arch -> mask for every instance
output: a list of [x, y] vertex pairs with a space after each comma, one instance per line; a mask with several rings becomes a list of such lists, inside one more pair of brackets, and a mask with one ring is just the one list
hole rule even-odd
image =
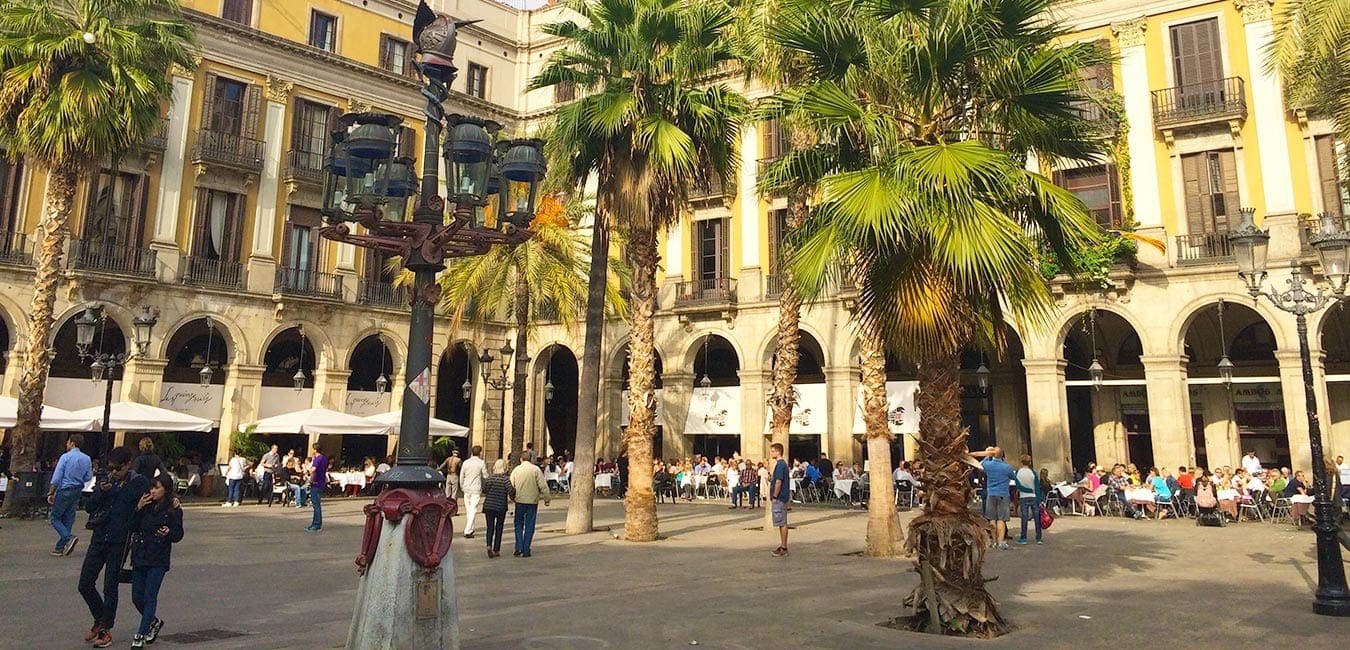
[[1088, 369], [1094, 358], [1102, 365], [1107, 379], [1142, 379], [1144, 375], [1142, 363], [1142, 336], [1132, 323], [1115, 311], [1098, 309], [1094, 329], [1089, 331], [1092, 310], [1078, 314], [1077, 320], [1071, 321], [1064, 334], [1058, 358], [1067, 362], [1065, 377], [1070, 380], [1085, 380], [1089, 378]]
[[354, 370], [351, 365], [352, 359], [357, 347], [367, 339], [373, 336], [378, 336], [384, 341], [391, 357], [392, 364], [389, 372], [393, 373], [395, 368], [402, 368], [406, 363], [407, 344], [404, 339], [388, 328], [378, 325], [372, 325], [357, 332], [350, 340], [354, 342], [349, 346], [343, 359], [347, 370]]
[[[817, 360], [822, 368], [831, 367], [830, 351], [820, 343], [826, 340], [814, 327], [803, 322], [799, 327], [800, 334], [804, 341], [807, 336], [813, 341], [820, 354]], [[757, 358], [761, 361], [760, 367], [767, 371], [772, 369], [777, 341], [777, 332], [775, 327], [764, 339], [758, 347], [759, 353]]]
[[693, 333], [691, 338], [687, 343], [678, 365], [672, 365], [672, 368], [692, 368], [696, 360], [700, 356], [704, 339], [710, 336], [715, 336], [726, 342], [735, 355], [738, 363], [743, 363], [749, 360], [730, 330], [719, 328], [710, 328], [710, 329]]
[[[1298, 349], [1297, 336], [1292, 333], [1279, 316], [1280, 312], [1273, 307], [1266, 301], [1257, 301], [1254, 305], [1249, 294], [1234, 292], [1212, 292], [1189, 300], [1176, 311], [1178, 315], [1169, 326], [1167, 337], [1163, 342], [1172, 347], [1157, 352], [1166, 353], [1178, 353], [1183, 350], [1187, 333], [1193, 321], [1209, 307], [1217, 304], [1221, 299], [1227, 304], [1241, 305], [1250, 309], [1259, 315], [1271, 328], [1275, 336], [1278, 349]], [[1151, 350], [1146, 340], [1144, 348], [1147, 353]]]
[[1215, 365], [1224, 352], [1239, 366], [1265, 365], [1274, 367], [1277, 363], [1274, 354], [1279, 347], [1277, 334], [1271, 322], [1248, 302], [1225, 301], [1222, 332], [1224, 341], [1220, 339], [1220, 332], [1217, 302], [1201, 306], [1189, 314], [1187, 327], [1183, 335], [1181, 351], [1188, 356], [1188, 372], [1193, 376], [1217, 376]]
[[292, 321], [288, 321], [275, 327], [264, 340], [257, 361], [258, 365], [266, 365], [267, 350], [272, 346], [278, 337], [289, 331], [299, 328], [303, 329], [304, 334], [315, 355], [317, 364], [316, 368], [332, 368], [334, 364], [333, 352], [335, 348], [331, 339], [322, 326], [311, 321], [298, 319]]
[[545, 448], [552, 448], [552, 454], [575, 453], [575, 445], [580, 383], [580, 364], [577, 355], [566, 344], [554, 343], [541, 349], [536, 359], [533, 378], [537, 403], [541, 405], [540, 412], [547, 436]]
[[742, 369], [740, 356], [731, 341], [715, 333], [709, 333], [700, 338], [699, 353], [695, 355], [690, 367], [696, 387], [706, 378], [715, 386], [740, 385], [740, 373]]
[[268, 344], [264, 348], [261, 363], [263, 369], [262, 386], [279, 387], [292, 386], [292, 378], [295, 370], [303, 370], [306, 377], [304, 388], [313, 388], [318, 365], [318, 353], [307, 328], [302, 339], [299, 325], [292, 325], [274, 333], [269, 338]]
[[[84, 312], [89, 303], [84, 303], [55, 323], [50, 350], [55, 354], [49, 365], [49, 376], [60, 378], [90, 377], [89, 360], [82, 359], [77, 355], [75, 317]], [[106, 310], [107, 317], [104, 330], [95, 332], [94, 350], [111, 354], [126, 353], [130, 344], [126, 332], [131, 331], [120, 323], [112, 310]], [[121, 380], [123, 371], [123, 366], [117, 366], [112, 374], [113, 380]]]
[[[435, 378], [434, 413], [436, 417], [465, 426], [472, 426], [472, 393], [467, 400], [463, 394], [463, 384], [467, 379], [471, 390], [481, 390], [483, 386], [482, 382], [477, 380], [476, 359], [473, 343], [466, 339], [458, 339], [451, 342], [435, 362]], [[456, 360], [462, 362], [462, 371], [457, 365]]]
[[217, 333], [225, 342], [227, 347], [227, 361], [232, 362], [240, 362], [249, 358], [246, 348], [246, 338], [238, 324], [232, 320], [220, 314], [208, 312], [191, 312], [181, 316], [164, 330], [168, 334], [162, 338], [159, 347], [159, 358], [169, 359], [172, 352], [170, 348], [172, 339], [184, 326], [196, 321], [210, 318]]
[[164, 382], [181, 383], [199, 383], [201, 368], [208, 367], [212, 369], [210, 384], [224, 384], [231, 356], [228, 339], [224, 336], [212, 317], [209, 335], [205, 315], [197, 318], [178, 324], [165, 340], [165, 356], [166, 362], [162, 375]]
[[26, 310], [22, 308], [6, 294], [0, 293], [0, 321], [9, 333], [10, 345], [0, 352], [7, 352], [17, 346], [19, 341], [27, 339], [27, 318], [16, 318], [14, 314], [25, 314]]
[[[1060, 359], [1068, 337], [1075, 326], [1085, 318], [1094, 308], [1099, 314], [1108, 313], [1120, 318], [1140, 337], [1141, 347], [1146, 353], [1152, 350], [1150, 343], [1147, 339], [1147, 331], [1133, 314], [1112, 303], [1082, 304], [1079, 309], [1071, 310], [1066, 310], [1060, 313], [1059, 320], [1053, 324], [1051, 331], [1056, 332], [1052, 353]], [[1179, 344], [1176, 349], [1180, 349]]]
[[378, 383], [382, 377], [386, 383], [385, 391], [392, 390], [392, 377], [396, 372], [395, 361], [389, 345], [381, 333], [372, 333], [361, 338], [351, 347], [347, 365], [350, 370], [347, 383], [347, 391], [379, 391]]

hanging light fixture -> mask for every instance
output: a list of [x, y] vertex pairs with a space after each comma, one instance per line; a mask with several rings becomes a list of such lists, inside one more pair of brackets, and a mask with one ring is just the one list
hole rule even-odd
[[1221, 354], [1217, 367], [1219, 375], [1226, 389], [1231, 389], [1235, 366], [1228, 357], [1226, 353], [1226, 337], [1224, 325], [1224, 301], [1220, 299], [1218, 305], [1218, 319], [1220, 332]]
[[466, 371], [466, 378], [461, 386], [463, 399], [466, 401], [470, 400], [472, 386], [469, 377], [468, 373]]
[[550, 378], [551, 372], [551, 366], [552, 348], [550, 348], [545, 367], [546, 373], [546, 382], [544, 386], [544, 394], [546, 402], [551, 402], [554, 396], [555, 387]]
[[1090, 328], [1093, 360], [1088, 369], [1090, 379], [1094, 390], [1100, 390], [1104, 382], [1104, 368], [1100, 362], [1099, 353], [1096, 342], [1096, 310], [1094, 307], [1090, 313]]
[[712, 383], [708, 374], [708, 362], [709, 356], [708, 351], [711, 335], [705, 336], [703, 347], [704, 365], [703, 374], [699, 382], [699, 386], [702, 388], [707, 389], [711, 387]]
[[294, 390], [298, 392], [304, 389], [307, 378], [303, 368], [304, 362], [304, 355], [306, 344], [306, 338], [303, 329], [300, 329], [300, 338], [301, 338], [298, 355], [298, 368], [296, 372], [292, 377]]
[[979, 389], [982, 393], [987, 392], [990, 384], [990, 371], [985, 362], [984, 356], [982, 352], [981, 357], [981, 362], [975, 373]]
[[384, 395], [388, 385], [388, 380], [385, 373], [385, 361], [387, 354], [387, 348], [383, 342], [382, 338], [377, 336], [377, 338], [380, 342], [381, 346], [381, 353], [380, 360], [381, 366], [380, 373], [375, 382], [375, 386], [377, 395]]
[[96, 359], [90, 366], [91, 374], [91, 381], [96, 383], [102, 381], [103, 379], [106, 367], [104, 363], [100, 360]]
[[211, 346], [214, 335], [213, 321], [207, 315], [206, 320], [207, 335], [208, 339], [205, 359], [203, 365], [203, 367], [199, 373], [199, 381], [201, 387], [205, 388], [210, 386], [213, 376], [213, 371], [211, 367]]

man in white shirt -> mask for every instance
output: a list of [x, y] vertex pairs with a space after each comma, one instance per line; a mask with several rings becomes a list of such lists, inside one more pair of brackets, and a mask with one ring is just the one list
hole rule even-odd
[[464, 495], [466, 521], [464, 538], [469, 539], [474, 538], [474, 533], [476, 518], [483, 501], [483, 483], [488, 477], [487, 466], [481, 457], [482, 447], [476, 445], [471, 448], [471, 456], [460, 465], [459, 486]]
[[1242, 459], [1241, 463], [1243, 468], [1250, 474], [1254, 475], [1263, 472], [1262, 466], [1261, 462], [1257, 456], [1255, 450], [1249, 450]]
[[911, 472], [908, 471], [906, 464], [902, 462], [900, 466], [893, 472], [893, 480], [898, 482], [903, 481], [910, 483], [912, 485], [917, 485], [917, 481]]

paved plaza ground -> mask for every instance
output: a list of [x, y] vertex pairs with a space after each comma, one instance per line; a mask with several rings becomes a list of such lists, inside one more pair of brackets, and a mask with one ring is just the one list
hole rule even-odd
[[[729, 511], [721, 501], [659, 506], [664, 540], [644, 546], [617, 541], [604, 531], [577, 537], [560, 535], [566, 502], [557, 500], [542, 511], [532, 559], [511, 558], [509, 531], [500, 559], [488, 560], [480, 537], [453, 545], [464, 648], [604, 648], [648, 650], [695, 646], [713, 648], [1001, 648], [1140, 647], [1144, 644], [1274, 645], [1307, 648], [1345, 648], [1350, 634], [1350, 620], [1319, 617], [1309, 611], [1315, 576], [1312, 534], [1283, 524], [1240, 524], [1221, 529], [1196, 527], [1190, 522], [1064, 517], [1048, 532], [1047, 545], [990, 552], [985, 572], [999, 578], [989, 586], [1019, 630], [994, 642], [935, 638], [878, 626], [902, 612], [899, 602], [918, 580], [909, 561], [860, 558], [865, 512], [801, 505], [792, 510], [791, 556], [778, 560], [769, 554], [777, 539], [757, 530], [761, 511]], [[325, 528], [321, 534], [306, 534], [307, 509], [188, 507], [186, 539], [177, 546], [159, 609], [167, 624], [159, 645], [204, 648], [331, 648], [343, 646], [358, 583], [352, 559], [360, 543], [363, 500], [332, 498], [325, 505]], [[0, 520], [0, 648], [81, 648], [89, 616], [75, 589], [83, 544], [72, 558], [49, 557], [54, 533], [45, 522]], [[127, 647], [137, 617], [125, 586], [116, 631], [117, 647]], [[610, 498], [598, 503], [597, 525], [621, 528], [622, 504]]]

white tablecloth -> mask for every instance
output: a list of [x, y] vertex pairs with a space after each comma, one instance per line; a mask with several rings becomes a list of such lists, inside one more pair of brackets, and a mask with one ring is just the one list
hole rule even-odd
[[0, 492], [5, 492], [7, 489], [8, 480], [6, 477], [0, 476]]
[[849, 498], [855, 481], [850, 479], [841, 479], [834, 482], [834, 493], [841, 498]]
[[1144, 489], [1127, 489], [1125, 492], [1126, 499], [1129, 501], [1135, 501], [1154, 502], [1154, 495], [1150, 490]]
[[594, 478], [594, 487], [597, 489], [610, 489], [612, 486], [612, 473], [597, 473]]
[[1067, 497], [1071, 496], [1076, 491], [1080, 488], [1076, 485], [1062, 484], [1055, 487], [1063, 497]]
[[343, 490], [349, 485], [355, 485], [364, 488], [366, 484], [366, 477], [362, 472], [357, 471], [353, 472], [328, 472], [329, 479], [333, 481], [337, 481]]
[[1216, 496], [1219, 501], [1230, 500], [1234, 501], [1238, 500], [1238, 491], [1231, 489], [1218, 489]]

